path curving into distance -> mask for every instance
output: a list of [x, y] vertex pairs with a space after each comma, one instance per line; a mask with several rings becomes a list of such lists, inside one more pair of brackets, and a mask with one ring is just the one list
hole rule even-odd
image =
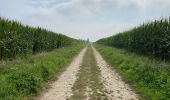
[[93, 46], [89, 45], [81, 51], [78, 55], [71, 63], [64, 72], [60, 75], [58, 80], [51, 84], [51, 88], [45, 93], [40, 97], [40, 100], [138, 100], [138, 95], [132, 90], [128, 84], [127, 84], [122, 80], [120, 75], [113, 69], [109, 66], [99, 53]]

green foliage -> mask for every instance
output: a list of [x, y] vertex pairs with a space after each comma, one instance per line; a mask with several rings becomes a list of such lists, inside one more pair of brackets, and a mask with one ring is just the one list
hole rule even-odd
[[2, 69], [1, 67], [0, 74], [0, 100], [26, 100], [31, 99], [32, 96], [36, 96], [40, 90], [42, 90], [43, 87], [45, 87], [49, 80], [55, 77], [57, 73], [58, 75], [72, 59], [84, 46], [83, 44], [79, 44], [78, 42], [78, 44], [60, 48], [47, 53], [43, 53], [37, 54], [26, 59], [27, 60], [22, 59], [19, 63], [13, 62], [9, 63], [9, 62], [6, 63]]
[[48, 69], [48, 68], [43, 65], [42, 66], [42, 76], [43, 80], [47, 80], [49, 78], [50, 74], [49, 70]]
[[152, 60], [148, 58], [136, 55], [132, 53], [130, 53], [124, 50], [118, 49], [111, 47], [96, 45], [97, 50], [101, 53], [104, 58], [113, 66], [120, 71], [123, 76], [133, 84], [138, 91], [144, 95], [144, 98], [141, 100], [147, 100], [145, 99], [152, 100], [169, 100], [170, 98], [170, 77], [170, 72], [169, 67], [170, 69], [170, 64], [162, 61]]
[[161, 19], [163, 20], [155, 21], [150, 23], [144, 24], [133, 29], [116, 35], [111, 37], [105, 38], [97, 41], [97, 43], [106, 45], [113, 46], [120, 48], [123, 48], [129, 51], [134, 52], [139, 54], [144, 55], [150, 56], [154, 58], [159, 58], [165, 60], [170, 59], [170, 21], [169, 21], [170, 19]]
[[5, 19], [0, 18], [0, 60], [10, 58], [14, 58], [18, 56], [25, 56], [34, 53], [45, 51], [47, 51], [64, 46], [66, 46], [72, 44], [73, 41], [79, 41], [66, 36], [65, 36], [61, 34], [57, 34], [53, 32], [40, 28], [35, 28], [27, 26], [25, 26], [20, 23], [14, 21], [10, 21]]
[[8, 82], [11, 83], [13, 83], [11, 84], [15, 86], [12, 86], [16, 89], [13, 89], [17, 91], [15, 92], [21, 92], [26, 95], [31, 94], [36, 94], [37, 92], [37, 88], [40, 88], [41, 82], [40, 78], [39, 78], [35, 76], [34, 75], [32, 72], [24, 71], [18, 71], [17, 69], [18, 72], [13, 73], [8, 76], [7, 79], [8, 77]]

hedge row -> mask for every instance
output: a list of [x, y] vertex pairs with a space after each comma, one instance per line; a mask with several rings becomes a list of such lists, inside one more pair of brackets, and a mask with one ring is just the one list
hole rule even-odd
[[0, 18], [0, 60], [10, 58], [14, 58], [18, 56], [24, 56], [38, 52], [46, 51], [51, 50], [55, 48], [60, 48], [58, 47], [65, 46], [71, 44], [75, 40], [66, 36], [49, 31], [45, 29], [39, 28], [35, 28], [23, 25], [20, 23], [15, 21], [11, 21], [6, 19]]
[[144, 55], [151, 56], [155, 58], [160, 58], [165, 60], [170, 59], [170, 18], [168, 19], [155, 20], [154, 22], [151, 22], [134, 28], [133, 29], [110, 37], [101, 39], [97, 41], [97, 43], [106, 45], [113, 46], [120, 48], [123, 48], [132, 52], [136, 52], [136, 53]]

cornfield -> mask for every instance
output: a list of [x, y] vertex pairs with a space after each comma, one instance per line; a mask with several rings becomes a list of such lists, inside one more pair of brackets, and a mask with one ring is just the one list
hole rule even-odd
[[101, 39], [97, 41], [97, 43], [105, 45], [114, 46], [118, 48], [123, 48], [131, 52], [135, 52], [136, 53], [161, 59], [166, 60], [170, 59], [170, 18], [168, 19], [166, 19], [156, 20], [152, 22], [141, 25], [132, 29], [128, 31], [117, 34], [117, 35], [106, 38]]
[[0, 18], [0, 60], [10, 58], [14, 58], [18, 56], [24, 56], [38, 52], [46, 51], [51, 50], [55, 48], [60, 48], [58, 47], [69, 45], [74, 41], [77, 41], [73, 39], [66, 36], [49, 31], [45, 29], [39, 28], [35, 28], [27, 26], [25, 26], [20, 23], [15, 21], [11, 21], [6, 19]]

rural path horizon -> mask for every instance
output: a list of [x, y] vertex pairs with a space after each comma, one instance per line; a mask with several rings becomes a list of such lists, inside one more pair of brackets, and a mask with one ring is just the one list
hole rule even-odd
[[129, 85], [124, 82], [121, 77], [114, 69], [109, 66], [99, 53], [92, 45], [89, 45], [86, 47], [77, 55], [66, 69], [59, 77], [56, 81], [51, 84], [50, 83], [50, 88], [37, 99], [41, 100], [138, 100], [139, 96], [131, 89]]

